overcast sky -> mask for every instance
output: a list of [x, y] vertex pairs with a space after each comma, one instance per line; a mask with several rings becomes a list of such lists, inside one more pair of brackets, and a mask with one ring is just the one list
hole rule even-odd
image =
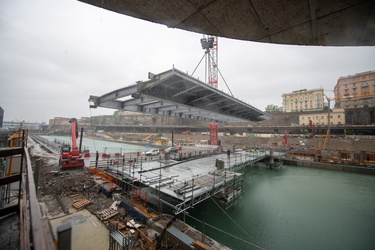
[[[0, 0], [0, 105], [4, 110], [4, 121], [10, 121], [45, 122], [54, 117], [79, 117], [112, 114], [114, 110], [99, 108], [90, 110], [88, 100], [90, 95], [102, 95], [113, 90], [133, 84], [139, 80], [147, 80], [148, 72], [161, 73], [174, 67], [188, 73], [193, 72], [204, 53], [200, 44], [201, 34], [169, 28], [165, 26], [132, 18], [72, 0], [57, 1], [37, 0], [32, 1]], [[281, 105], [281, 94], [300, 89], [322, 88], [332, 91], [339, 77], [367, 71], [375, 70], [375, 47], [317, 47], [264, 44], [223, 38], [219, 38], [219, 68], [235, 97], [244, 101], [263, 111], [268, 104]], [[204, 81], [204, 63], [194, 75]], [[223, 80], [219, 77], [219, 89], [228, 92]], [[327, 92], [328, 96], [333, 96], [333, 92]]]

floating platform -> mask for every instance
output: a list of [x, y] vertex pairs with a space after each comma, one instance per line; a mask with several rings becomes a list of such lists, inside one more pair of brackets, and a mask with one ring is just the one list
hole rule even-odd
[[[219, 154], [186, 161], [164, 160], [141, 162], [133, 162], [125, 166], [112, 165], [108, 168], [113, 172], [124, 177], [133, 182], [137, 182], [152, 189], [153, 190], [173, 199], [175, 204], [163, 200], [163, 202], [174, 208], [176, 214], [180, 213], [200, 202], [212, 196], [217, 196], [228, 203], [234, 203], [238, 197], [243, 193], [242, 182], [242, 174], [235, 171], [262, 160], [269, 156], [269, 152], [257, 152], [237, 151], [229, 156], [226, 154]], [[275, 158], [280, 155], [274, 153]]]

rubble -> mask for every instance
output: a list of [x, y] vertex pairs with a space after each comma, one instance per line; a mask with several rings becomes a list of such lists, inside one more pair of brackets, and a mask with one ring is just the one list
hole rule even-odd
[[[86, 210], [95, 215], [109, 228], [113, 228], [123, 236], [130, 238], [134, 241], [134, 246], [148, 246], [150, 250], [155, 248], [165, 224], [160, 222], [160, 227], [153, 227], [154, 223], [152, 221], [160, 220], [160, 217], [144, 208], [140, 208], [141, 204], [135, 204], [130, 201], [126, 201], [127, 210], [124, 206], [125, 197], [120, 193], [114, 193], [113, 198], [107, 198], [100, 190], [106, 183], [95, 175], [91, 175], [86, 168], [80, 169], [71, 169], [61, 171], [58, 165], [58, 161], [52, 156], [47, 154], [45, 159], [42, 154], [31, 154], [32, 162], [40, 165], [40, 172], [38, 190], [38, 198], [43, 216], [47, 216], [51, 220], [58, 222], [62, 218], [64, 218], [61, 223], [65, 223], [69, 220], [75, 226], [83, 224], [89, 217], [81, 215], [79, 210]], [[137, 213], [141, 217], [147, 220], [142, 223], [131, 216], [132, 213]], [[69, 208], [67, 214], [63, 213], [63, 205]], [[99, 227], [91, 220], [93, 229]], [[200, 237], [197, 231], [195, 236]], [[56, 198], [59, 197], [60, 204]], [[107, 234], [104, 238], [108, 239]]]

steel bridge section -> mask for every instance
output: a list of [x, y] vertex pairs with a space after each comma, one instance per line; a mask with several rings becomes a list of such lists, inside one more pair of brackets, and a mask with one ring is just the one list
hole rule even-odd
[[99, 107], [130, 111], [141, 112], [148, 114], [153, 114], [185, 118], [200, 120], [219, 123], [257, 121], [267, 120], [272, 118], [270, 115], [213, 87], [208, 85], [189, 75], [177, 69], [174, 68], [156, 75], [149, 72], [149, 80], [143, 82], [139, 80], [136, 84], [119, 89], [100, 96], [89, 96], [90, 107], [95, 108]]

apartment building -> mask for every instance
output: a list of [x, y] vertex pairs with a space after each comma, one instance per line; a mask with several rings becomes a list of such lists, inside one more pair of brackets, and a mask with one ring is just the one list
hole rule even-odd
[[360, 73], [339, 78], [336, 85], [334, 89], [335, 97], [335, 107], [338, 108], [350, 109], [354, 108], [375, 107], [375, 71], [370, 71], [366, 72]]
[[336, 85], [334, 89], [335, 97], [335, 108], [344, 108], [346, 113], [346, 124], [361, 125], [367, 125], [375, 123], [375, 71], [369, 71], [360, 73], [339, 78]]
[[296, 112], [320, 110], [324, 110], [323, 109], [325, 105], [324, 100], [324, 89], [320, 88], [316, 88], [318, 89], [313, 89], [309, 90], [305, 89], [298, 90], [291, 93], [286, 93], [282, 94], [283, 112]]
[[[303, 126], [309, 125], [310, 120], [311, 120], [315, 127], [319, 125], [324, 126], [328, 125], [328, 112], [322, 112], [320, 113], [303, 114], [299, 115], [299, 124]], [[330, 113], [330, 121], [331, 125], [338, 125], [345, 124], [345, 110], [340, 108], [336, 109], [333, 109]]]

